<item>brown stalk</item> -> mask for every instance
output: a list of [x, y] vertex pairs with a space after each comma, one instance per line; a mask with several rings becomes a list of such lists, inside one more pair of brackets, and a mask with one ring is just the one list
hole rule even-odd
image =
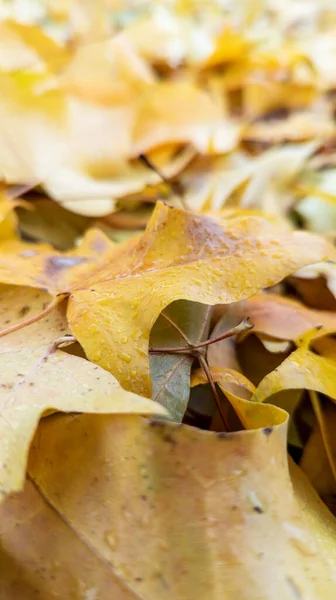
[[335, 481], [336, 483], [336, 468], [335, 459], [332, 451], [330, 446], [330, 442], [326, 433], [325, 419], [318, 394], [314, 390], [309, 390], [308, 392], [319, 427], [322, 439], [328, 460], [330, 468], [332, 472]]
[[204, 356], [202, 353], [198, 353], [198, 359], [200, 364], [207, 378], [217, 405], [217, 406], [225, 431], [229, 433], [230, 429], [226, 417], [223, 411], [222, 405], [210, 369]]
[[32, 324], [37, 322], [42, 319], [53, 311], [64, 298], [67, 294], [60, 294], [51, 301], [45, 309], [35, 315], [24, 320], [14, 325], [0, 331], [0, 338], [19, 330]]
[[187, 346], [183, 346], [160, 348], [150, 348], [149, 351], [152, 354], [168, 354], [187, 355], [191, 357], [197, 358], [207, 378], [217, 405], [217, 406], [225, 431], [229, 431], [229, 428], [226, 417], [223, 411], [220, 399], [213, 378], [202, 349], [206, 348], [209, 345], [231, 337], [245, 331], [249, 330], [253, 327], [248, 318], [243, 319], [238, 325], [215, 337], [194, 345], [190, 343], [188, 339], [179, 327], [168, 317], [162, 313], [164, 317], [186, 341]]
[[189, 346], [193, 346], [192, 345], [188, 338], [179, 326], [168, 316], [163, 312], [162, 311], [161, 315], [179, 334], [186, 342]]
[[190, 210], [186, 201], [182, 187], [182, 186], [177, 183], [171, 182], [153, 162], [144, 154], [139, 154], [139, 158], [146, 166], [152, 170], [159, 176], [162, 181], [168, 185], [179, 198], [182, 206], [186, 210]]
[[[153, 354], [191, 354], [189, 353], [198, 349], [205, 347], [238, 334], [244, 331], [248, 331], [254, 327], [254, 325], [250, 324], [248, 318], [244, 318], [238, 325], [215, 337], [194, 345], [187, 341], [186, 337], [183, 335], [184, 339], [186, 339], [188, 346], [167, 347], [151, 348], [148, 350]], [[172, 322], [166, 316], [165, 318], [172, 324]], [[175, 327], [176, 330], [180, 332], [179, 328]]]

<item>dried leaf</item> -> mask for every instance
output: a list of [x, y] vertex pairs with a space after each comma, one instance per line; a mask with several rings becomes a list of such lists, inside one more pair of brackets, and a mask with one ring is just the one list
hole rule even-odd
[[301, 265], [325, 256], [325, 252], [329, 253], [328, 245], [320, 238], [311, 238], [302, 232], [286, 233], [274, 221], [242, 213], [232, 214], [227, 218], [212, 219], [171, 208], [159, 203], [144, 234], [118, 253], [116, 262], [107, 253], [105, 263], [87, 279], [83, 286], [83, 280], [73, 289], [69, 303], [68, 317], [71, 329], [90, 359], [112, 372], [125, 387], [146, 395], [150, 393], [149, 368], [147, 355], [150, 330], [162, 310], [174, 300], [183, 299], [202, 302], [209, 304], [236, 302], [280, 280]]
[[287, 389], [307, 389], [322, 393], [336, 400], [336, 363], [331, 359], [315, 354], [304, 345], [293, 352], [274, 371], [270, 373], [262, 380], [255, 393], [255, 400], [262, 402], [267, 398], [280, 391]]
[[100, 230], [88, 230], [82, 242], [77, 248], [64, 253], [60, 253], [47, 244], [29, 244], [16, 240], [5, 241], [0, 247], [0, 279], [1, 283], [29, 286], [46, 290], [53, 294], [67, 292], [70, 288], [73, 281], [80, 280], [94, 265], [98, 270], [102, 260], [108, 252], [113, 253], [116, 247]]
[[[328, 534], [320, 542], [315, 523], [311, 532], [294, 497], [286, 465], [284, 425], [276, 426], [270, 435], [261, 429], [227, 435], [217, 435], [171, 424], [152, 424], [136, 417], [82, 416], [74, 420], [67, 417], [51, 417], [40, 425], [29, 460], [29, 472], [37, 492], [53, 512], [52, 523], [58, 545], [44, 543], [45, 528], [40, 527], [36, 552], [43, 560], [46, 582], [50, 579], [50, 569], [69, 573], [68, 552], [61, 554], [60, 563], [55, 564], [58, 548], [69, 542], [69, 529], [82, 543], [81, 553], [91, 550], [91, 557], [103, 563], [112, 580], [117, 577], [133, 591], [135, 597], [148, 598], [166, 597], [222, 598], [267, 599], [269, 589], [276, 590], [275, 598], [293, 598], [293, 589], [308, 597], [332, 599], [335, 588], [333, 563], [327, 558], [325, 542], [329, 543], [331, 557], [334, 541]], [[31, 504], [40, 506], [28, 483], [22, 507], [16, 499], [8, 499], [1, 509], [2, 548], [11, 548], [10, 568], [5, 570], [3, 585], [8, 594], [20, 563], [21, 538], [41, 523], [39, 516], [28, 520], [22, 514], [31, 514]], [[97, 568], [94, 579], [98, 595], [103, 594], [106, 574]], [[19, 521], [14, 542], [7, 524]], [[38, 574], [31, 575], [38, 590], [44, 585]], [[141, 552], [146, 534], [146, 553]], [[84, 584], [91, 577], [84, 573]], [[175, 564], [184, 564], [183, 569], [177, 569]], [[68, 594], [66, 578], [63, 586]], [[279, 542], [274, 547], [274, 535]], [[129, 598], [126, 592], [120, 598]], [[24, 580], [19, 578], [23, 590]], [[147, 534], [149, 522], [151, 534]]]
[[253, 330], [253, 334], [263, 334], [281, 340], [289, 340], [293, 341], [312, 328], [323, 326], [330, 329], [336, 326], [336, 315], [327, 311], [323, 311], [311, 310], [295, 300], [280, 296], [275, 294], [268, 293], [266, 294], [257, 294], [240, 305], [240, 313], [249, 319], [254, 326]]
[[[40, 418], [51, 409], [66, 412], [164, 414], [164, 410], [161, 406], [122, 389], [117, 380], [105, 371], [83, 359], [60, 351], [50, 352], [50, 345], [40, 348], [25, 348], [13, 351], [7, 349], [0, 354], [1, 372], [0, 396], [1, 416], [0, 424], [2, 449], [0, 463], [0, 497], [5, 497], [8, 493], [22, 489], [29, 446]], [[40, 324], [40, 327], [48, 328], [48, 323]]]
[[0, 354], [6, 352], [14, 352], [26, 349], [36, 349], [50, 344], [60, 337], [71, 334], [66, 317], [66, 307], [65, 302], [61, 302], [52, 309], [50, 313], [41, 320], [34, 321], [35, 318], [40, 316], [48, 307], [52, 306], [52, 296], [45, 291], [27, 287], [4, 285], [0, 285], [0, 330], [3, 331], [21, 324], [24, 320], [31, 323], [1, 338], [0, 339]]
[[323, 405], [322, 420], [322, 430], [320, 421], [316, 423], [305, 447], [300, 463], [300, 467], [305, 473], [316, 490], [325, 501], [331, 497], [336, 496], [335, 467], [336, 451], [334, 439], [335, 439], [335, 406], [330, 403]]

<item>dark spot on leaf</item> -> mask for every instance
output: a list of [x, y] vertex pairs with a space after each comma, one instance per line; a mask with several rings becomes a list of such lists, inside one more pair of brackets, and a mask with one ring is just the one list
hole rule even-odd
[[269, 436], [273, 431], [273, 427], [266, 427], [263, 429], [263, 433], [267, 436]]
[[5, 383], [7, 384], [1, 384], [1, 387], [4, 389], [11, 389], [13, 388], [13, 384], [9, 383]]
[[83, 263], [87, 261], [88, 259], [84, 257], [66, 256], [55, 256], [47, 259], [46, 264], [45, 270], [48, 275], [53, 275], [61, 270], [73, 267]]
[[140, 577], [136, 577], [134, 580], [138, 582], [142, 582], [144, 580]]
[[156, 420], [150, 420], [149, 422], [149, 426], [153, 428], [163, 429], [165, 426], [165, 425], [162, 421]]
[[29, 382], [29, 387], [33, 387], [35, 384], [33, 382]]
[[8, 319], [3, 323], [8, 324], [11, 322], [10, 319]]
[[30, 307], [26, 305], [24, 306], [19, 310], [18, 315], [19, 317], [23, 317], [29, 312], [30, 308]]
[[141, 495], [140, 497], [143, 501], [147, 501], [148, 499], [146, 495]]
[[233, 434], [231, 433], [233, 432], [217, 432], [216, 435], [217, 438], [220, 439], [225, 439], [227, 440], [231, 438]]
[[233, 505], [232, 507], [231, 505], [231, 510], [236, 510], [239, 508], [235, 505]]
[[169, 432], [163, 435], [163, 440], [173, 445], [176, 445], [176, 441]]
[[254, 507], [253, 505], [253, 509], [256, 513], [261, 514], [264, 512], [262, 508], [259, 506], [255, 505]]

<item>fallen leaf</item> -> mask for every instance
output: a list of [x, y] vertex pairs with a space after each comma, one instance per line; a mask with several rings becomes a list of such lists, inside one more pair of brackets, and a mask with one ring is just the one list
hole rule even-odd
[[51, 409], [66, 412], [75, 412], [161, 414], [166, 414], [161, 406], [122, 389], [114, 377], [102, 369], [83, 359], [60, 351], [50, 352], [50, 345], [40, 348], [27, 348], [1, 351], [0, 358], [2, 376], [0, 387], [1, 418], [0, 423], [2, 446], [0, 465], [0, 496], [4, 497], [8, 493], [22, 489], [29, 446], [40, 418]]
[[40, 418], [51, 409], [67, 412], [107, 412], [125, 413], [134, 411], [143, 414], [167, 414], [161, 406], [122, 389], [114, 377], [99, 367], [82, 358], [57, 350], [57, 340], [71, 340], [67, 324], [65, 303], [60, 304], [49, 314], [34, 323], [34, 315], [40, 315], [45, 306], [49, 304], [49, 293], [35, 289], [1, 285], [0, 299], [0, 323], [7, 327], [14, 326], [23, 319], [32, 320], [31, 324], [0, 339], [0, 362], [1, 366], [0, 397], [0, 409], [1, 413], [0, 426], [1, 435], [0, 478], [0, 497], [21, 489], [23, 485], [27, 458], [30, 443]]
[[[32, 514], [30, 503], [47, 506], [57, 545], [44, 542], [45, 528], [40, 528], [34, 556], [39, 560], [43, 551], [44, 576], [49, 582], [50, 570], [69, 573], [68, 552], [63, 552], [59, 563], [55, 564], [58, 548], [69, 542], [69, 530], [80, 541], [83, 548], [75, 547], [78, 553], [90, 552], [107, 569], [111, 579], [117, 578], [131, 589], [135, 597], [148, 598], [204, 597], [217, 598], [267, 599], [271, 590], [276, 590], [274, 598], [292, 598], [295, 590], [309, 598], [333, 599], [335, 589], [335, 566], [331, 558], [335, 540], [321, 525], [307, 525], [294, 496], [287, 468], [284, 424], [276, 426], [272, 431], [262, 429], [218, 435], [168, 423], [151, 423], [133, 416], [117, 417], [84, 415], [76, 419], [58, 416], [44, 420], [36, 435], [29, 462], [29, 472], [34, 491], [29, 483], [22, 499], [8, 498], [1, 509], [2, 548], [11, 554], [10, 568], [4, 571], [3, 589], [8, 590], [20, 564], [21, 538], [40, 524], [40, 513], [32, 520], [23, 516]], [[97, 594], [101, 595], [106, 584], [100, 569], [95, 572]], [[29, 578], [39, 590], [45, 585], [37, 572]], [[12, 528], [17, 521], [16, 538], [12, 537]], [[69, 588], [66, 578], [63, 584], [66, 596]], [[315, 534], [324, 531], [323, 541]], [[147, 552], [141, 552], [145, 538]], [[90, 580], [91, 569], [83, 578]], [[327, 541], [330, 548], [329, 555], [324, 545]], [[19, 577], [23, 591], [25, 580]], [[260, 405], [267, 413], [269, 407]], [[278, 543], [274, 547], [274, 535]]]
[[295, 273], [289, 280], [294, 286], [307, 304], [314, 307], [319, 307], [328, 310], [335, 310], [336, 306], [336, 272], [335, 265], [330, 262], [322, 262], [317, 264], [304, 267]]
[[323, 430], [320, 422], [316, 422], [312, 432], [304, 448], [304, 452], [300, 461], [300, 467], [307, 476], [314, 487], [321, 497], [327, 502], [330, 497], [336, 496], [335, 467], [336, 451], [334, 439], [335, 413], [335, 406], [329, 402], [327, 406], [324, 402], [322, 417]]
[[290, 354], [278, 367], [264, 378], [259, 385], [255, 393], [255, 399], [260, 402], [274, 394], [285, 389], [305, 389], [312, 390], [327, 395], [336, 401], [336, 363], [331, 359], [323, 356], [319, 356], [304, 345], [303, 345]]
[[[266, 294], [257, 294], [240, 304], [240, 314], [248, 318], [254, 326], [252, 331], [254, 335], [263, 334], [281, 340], [289, 340], [293, 341], [312, 328], [322, 326], [330, 329], [336, 326], [336, 315], [328, 311], [319, 311], [310, 309], [295, 300], [270, 293]], [[244, 335], [248, 335], [247, 331]]]
[[149, 368], [147, 355], [150, 330], [163, 309], [174, 300], [183, 299], [211, 304], [236, 302], [280, 280], [301, 265], [324, 258], [329, 251], [328, 245], [320, 238], [311, 238], [305, 233], [283, 231], [276, 221], [238, 212], [215, 219], [170, 208], [159, 202], [143, 236], [127, 245], [123, 250], [119, 248], [116, 261], [111, 260], [107, 252], [105, 264], [95, 273], [93, 269], [90, 277], [73, 287], [69, 303], [68, 317], [71, 329], [90, 359], [113, 373], [124, 386], [145, 395], [150, 394]]
[[[52, 303], [52, 297], [48, 292], [34, 288], [6, 285], [0, 284], [0, 329], [1, 331], [16, 327], [24, 322], [30, 323], [24, 327], [10, 333], [11, 334], [0, 338], [0, 354], [6, 352], [14, 352], [26, 349], [36, 349], [50, 344], [60, 337], [66, 335], [71, 334], [66, 317], [66, 304], [64, 301], [55, 306]], [[34, 322], [35, 317], [39, 318], [47, 309], [48, 313], [45, 317]], [[51, 311], [48, 310], [52, 307]]]
[[76, 248], [64, 253], [59, 252], [47, 244], [28, 244], [18, 240], [8, 240], [1, 245], [0, 269], [0, 281], [9, 285], [13, 284], [38, 288], [47, 290], [52, 294], [67, 292], [71, 288], [72, 281], [76, 281], [94, 266], [99, 269], [102, 260], [108, 252], [112, 255], [118, 246], [111, 241], [99, 230], [88, 230], [81, 244]]

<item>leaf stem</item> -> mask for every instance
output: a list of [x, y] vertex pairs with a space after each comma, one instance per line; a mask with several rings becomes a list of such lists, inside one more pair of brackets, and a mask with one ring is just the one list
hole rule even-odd
[[186, 210], [190, 210], [186, 201], [181, 185], [175, 184], [169, 180], [155, 164], [144, 154], [139, 154], [139, 158], [145, 165], [156, 173], [160, 177], [162, 181], [168, 185], [179, 198], [182, 206]]
[[222, 408], [222, 404], [220, 399], [209, 367], [202, 349], [209, 345], [251, 329], [255, 326], [250, 323], [248, 318], [244, 318], [238, 325], [215, 337], [196, 344], [191, 344], [181, 329], [167, 316], [162, 313], [162, 315], [186, 341], [187, 345], [183, 346], [159, 348], [149, 348], [149, 352], [152, 354], [172, 354], [183, 355], [197, 358], [207, 378], [217, 405], [220, 416], [223, 423], [224, 431], [229, 431], [230, 429], [225, 415]]
[[185, 334], [175, 322], [163, 312], [162, 311], [161, 315], [165, 320], [169, 322], [169, 323], [179, 334], [186, 342], [188, 345], [189, 346], [193, 345], [191, 343]]
[[193, 346], [193, 349], [197, 349], [203, 347], [213, 344], [243, 332], [251, 329], [255, 326], [249, 322], [249, 318], [247, 317], [242, 320], [238, 325], [215, 337], [199, 343]]
[[309, 390], [309, 395], [313, 408], [319, 427], [326, 454], [328, 459], [329, 465], [335, 481], [336, 483], [336, 466], [335, 461], [331, 447], [330, 440], [329, 442], [325, 424], [325, 417], [324, 417], [319, 397], [315, 390]]
[[244, 318], [238, 325], [215, 337], [199, 343], [194, 345], [188, 341], [188, 346], [167, 347], [163, 347], [149, 348], [149, 352], [153, 354], [189, 354], [191, 352], [228, 338], [238, 334], [251, 329], [255, 326], [250, 323], [248, 318]]
[[223, 423], [224, 429], [228, 433], [230, 429], [227, 421], [226, 416], [223, 411], [221, 402], [210, 370], [205, 358], [202, 353], [198, 353], [198, 359], [201, 366], [207, 378], [217, 405], [217, 406], [221, 419]]
[[64, 298], [65, 294], [60, 294], [50, 302], [46, 308], [39, 313], [20, 322], [14, 325], [0, 331], [0, 338], [12, 333], [39, 321], [52, 312]]

